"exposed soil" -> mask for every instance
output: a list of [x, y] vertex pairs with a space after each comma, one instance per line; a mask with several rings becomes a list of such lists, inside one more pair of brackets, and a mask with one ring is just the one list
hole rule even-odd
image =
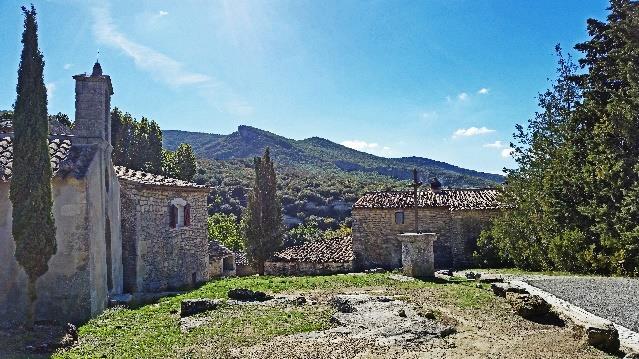
[[[516, 316], [509, 305], [501, 298], [496, 298], [478, 309], [464, 309], [445, 301], [434, 291], [426, 289], [387, 292], [383, 289], [355, 292], [375, 296], [384, 295], [395, 296], [413, 304], [416, 312], [406, 311], [408, 318], [425, 313], [436, 313], [435, 326], [430, 332], [425, 332], [422, 340], [379, 340], [381, 335], [357, 335], [361, 333], [371, 333], [387, 327], [368, 320], [360, 320], [361, 330], [353, 335], [354, 317], [337, 323], [335, 328], [325, 331], [277, 337], [270, 341], [249, 347], [236, 348], [230, 353], [233, 358], [426, 358], [607, 358], [606, 354], [586, 345], [573, 329], [570, 323], [560, 326], [536, 323]], [[313, 300], [328, 302], [336, 294], [319, 292], [312, 295]], [[447, 326], [455, 327], [455, 332], [449, 335], [441, 335], [441, 331]], [[406, 309], [396, 303], [396, 310]], [[389, 321], [383, 318], [387, 314], [381, 313], [379, 319]], [[344, 317], [344, 313], [337, 313], [337, 317]], [[409, 331], [413, 336], [418, 331]], [[390, 333], [391, 338], [398, 333]]]

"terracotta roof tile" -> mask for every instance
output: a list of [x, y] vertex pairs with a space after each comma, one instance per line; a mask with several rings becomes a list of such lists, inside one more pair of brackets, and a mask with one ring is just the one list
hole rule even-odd
[[[447, 208], [452, 211], [460, 210], [498, 209], [503, 207], [498, 198], [498, 190], [493, 188], [485, 188], [481, 189], [443, 189], [436, 192], [430, 191], [418, 191], [418, 203], [420, 208], [427, 208], [438, 207]], [[414, 204], [413, 192], [407, 191], [402, 192], [370, 192], [363, 195], [353, 206], [354, 209], [361, 208], [378, 208], [382, 209], [403, 208], [413, 208]]]
[[248, 260], [247, 256], [245, 252], [234, 252], [235, 264], [238, 265], [242, 265], [246, 266], [250, 264]]
[[220, 243], [216, 241], [210, 241], [209, 244], [209, 254], [210, 258], [219, 259], [233, 254], [231, 251]]
[[[13, 141], [11, 137], [0, 137], [0, 181], [9, 181], [11, 177], [12, 173], [13, 149]], [[51, 157], [51, 164], [54, 176], [58, 171], [60, 164], [67, 156], [71, 147], [71, 142], [69, 139], [53, 138], [49, 138], [49, 150]]]
[[120, 180], [125, 180], [141, 184], [148, 185], [164, 186], [186, 188], [190, 188], [207, 189], [207, 187], [186, 181], [154, 174], [146, 172], [133, 170], [122, 166], [115, 166], [115, 171]]
[[349, 262], [354, 260], [354, 255], [352, 247], [352, 236], [347, 236], [328, 239], [318, 239], [296, 246], [292, 246], [276, 253], [271, 260], [275, 261], [294, 262], [332, 263], [336, 263]]

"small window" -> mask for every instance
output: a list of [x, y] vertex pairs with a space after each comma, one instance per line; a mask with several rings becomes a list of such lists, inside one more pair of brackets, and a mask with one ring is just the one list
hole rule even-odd
[[179, 198], [172, 200], [168, 207], [169, 217], [169, 224], [171, 228], [175, 228], [188, 227], [191, 222], [191, 206], [184, 199]]
[[395, 212], [395, 224], [404, 224], [404, 212]]

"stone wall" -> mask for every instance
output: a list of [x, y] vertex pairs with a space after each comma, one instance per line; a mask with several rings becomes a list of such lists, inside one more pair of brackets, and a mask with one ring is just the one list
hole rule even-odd
[[333, 263], [294, 262], [281, 262], [267, 261], [265, 264], [265, 275], [288, 276], [321, 275], [325, 275], [341, 273], [349, 273], [353, 271], [353, 262]]
[[[98, 314], [106, 308], [109, 289], [108, 280], [106, 233], [106, 219], [109, 207], [106, 203], [113, 200], [108, 193], [104, 192], [106, 178], [102, 171], [102, 162], [99, 157], [93, 159], [85, 177], [78, 179], [72, 176], [65, 178], [55, 177], [52, 182], [52, 192], [54, 204], [53, 211], [56, 227], [57, 253], [48, 261], [49, 271], [37, 280], [36, 320], [51, 320], [61, 322], [81, 323]], [[15, 249], [15, 243], [11, 234], [12, 220], [12, 211], [9, 196], [9, 183], [3, 182], [0, 186], [0, 325], [13, 325], [21, 323], [25, 317], [28, 304], [27, 293], [27, 276], [13, 256]], [[120, 288], [117, 275], [119, 263], [115, 262], [111, 265], [112, 292]], [[116, 230], [116, 235], [111, 238], [112, 252], [112, 259], [118, 256], [119, 237]], [[112, 214], [111, 227], [118, 226], [116, 215]]]
[[[354, 220], [353, 227], [353, 250], [355, 254], [355, 268], [359, 270], [363, 269], [380, 267], [389, 269], [401, 267], [401, 245], [396, 234], [414, 231], [414, 210], [354, 208], [352, 214]], [[451, 211], [446, 208], [421, 208], [419, 212], [419, 231], [436, 233], [438, 237], [434, 244], [435, 268], [459, 268], [470, 264], [472, 260], [472, 252], [476, 245], [476, 240], [481, 230], [489, 219], [498, 212], [494, 210], [479, 210]], [[395, 212], [404, 212], [404, 224], [395, 224]]]
[[[124, 279], [124, 291], [129, 292], [155, 292], [190, 287], [208, 280], [209, 274], [208, 242], [206, 229], [207, 217], [207, 190], [164, 186], [150, 186], [128, 181], [121, 181], [121, 205]], [[177, 228], [170, 228], [168, 207], [171, 201], [177, 198], [181, 198], [191, 205], [191, 226]]]

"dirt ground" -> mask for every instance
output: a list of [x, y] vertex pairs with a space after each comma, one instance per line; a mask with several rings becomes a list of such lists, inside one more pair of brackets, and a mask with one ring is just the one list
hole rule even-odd
[[[435, 338], [416, 345], [380, 345], [368, 339], [347, 337], [338, 335], [318, 336], [309, 333], [277, 337], [270, 341], [253, 346], [234, 349], [231, 353], [232, 358], [355, 358], [361, 359], [378, 358], [578, 358], [610, 358], [606, 354], [586, 345], [573, 329], [571, 323], [567, 322], [562, 326], [536, 323], [524, 319], [514, 314], [508, 304], [501, 298], [495, 297], [478, 308], [462, 308], [442, 299], [433, 290], [425, 289], [400, 291], [377, 288], [365, 290], [354, 290], [347, 293], [362, 293], [395, 296], [426, 310], [432, 310], [437, 313], [437, 319], [455, 326], [456, 333], [442, 338]], [[319, 302], [326, 302], [337, 293], [316, 292], [314, 293], [299, 293]]]

